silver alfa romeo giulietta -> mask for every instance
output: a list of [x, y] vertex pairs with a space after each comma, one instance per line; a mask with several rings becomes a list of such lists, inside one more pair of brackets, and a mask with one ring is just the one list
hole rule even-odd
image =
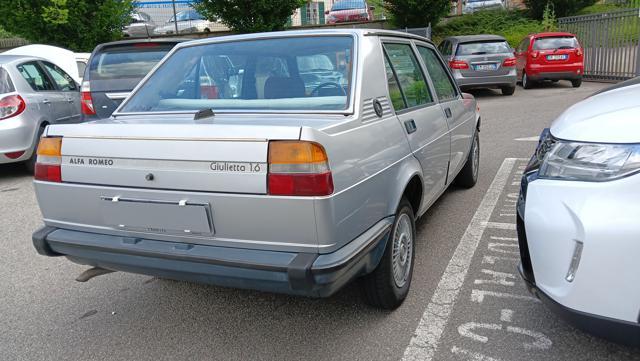
[[48, 126], [38, 147], [35, 187], [45, 226], [33, 234], [33, 242], [40, 255], [61, 256], [91, 267], [77, 279], [84, 280], [113, 270], [233, 287], [327, 298], [352, 280], [362, 277], [367, 300], [376, 307], [396, 309], [408, 294], [412, 276], [416, 234], [415, 222], [452, 183], [471, 188], [477, 181], [479, 164], [479, 112], [474, 98], [460, 92], [434, 45], [422, 37], [398, 32], [356, 29], [297, 31], [231, 36], [180, 43], [154, 68], [109, 119], [84, 124]]

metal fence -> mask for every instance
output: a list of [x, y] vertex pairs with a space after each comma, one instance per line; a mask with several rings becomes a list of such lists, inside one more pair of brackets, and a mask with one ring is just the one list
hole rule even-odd
[[[136, 10], [132, 18], [132, 24], [125, 29], [125, 36], [136, 37], [160, 36], [167, 35], [204, 33], [230, 30], [222, 22], [205, 19], [193, 9], [193, 4], [198, 0], [137, 0], [136, 5]], [[340, 24], [349, 23], [364, 23], [386, 19], [385, 9], [383, 5], [383, 0], [314, 0], [309, 2], [294, 12], [287, 23], [287, 27]]]
[[625, 80], [640, 75], [640, 9], [627, 9], [608, 13], [562, 18], [558, 19], [560, 29], [576, 34], [584, 50], [585, 58], [585, 78], [597, 80]]
[[354, 22], [367, 22], [386, 19], [385, 9], [382, 0], [317, 0], [309, 2], [299, 9], [295, 11], [291, 18], [290, 26], [321, 25], [325, 25]]

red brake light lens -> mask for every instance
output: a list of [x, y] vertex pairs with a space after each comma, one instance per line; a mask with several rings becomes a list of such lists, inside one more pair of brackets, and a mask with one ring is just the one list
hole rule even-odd
[[535, 59], [536, 58], [539, 56], [539, 52], [537, 51], [535, 51], [531, 53], [531, 57]]
[[81, 88], [81, 111], [83, 115], [96, 115], [96, 112], [93, 103], [90, 88], [90, 81], [83, 81]]
[[23, 99], [20, 95], [10, 95], [0, 99], [0, 120], [2, 120], [16, 116], [22, 113], [26, 108], [26, 104]]
[[461, 70], [464, 69], [469, 69], [469, 65], [466, 61], [455, 59], [454, 59], [449, 62], [450, 69], [459, 69]]
[[39, 181], [56, 182], [62, 182], [61, 173], [61, 157], [62, 137], [44, 137], [40, 139], [37, 150], [37, 161], [36, 161], [34, 178]]
[[304, 141], [271, 141], [269, 145], [269, 155], [268, 194], [273, 195], [298, 196], [324, 196], [332, 194], [334, 190], [332, 174], [329, 168], [328, 159], [324, 148], [317, 143]]
[[576, 47], [575, 52], [577, 56], [582, 56], [583, 54], [582, 49], [578, 48], [577, 49]]
[[508, 58], [504, 59], [503, 64], [504, 67], [512, 67], [516, 66], [516, 58], [512, 57], [510, 58]]

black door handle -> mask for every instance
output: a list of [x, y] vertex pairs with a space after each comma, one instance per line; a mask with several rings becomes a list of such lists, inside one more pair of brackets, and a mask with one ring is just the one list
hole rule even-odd
[[451, 118], [452, 116], [452, 112], [450, 108], [445, 108], [444, 110], [447, 118]]
[[405, 121], [404, 123], [407, 133], [410, 134], [414, 133], [417, 129], [417, 127], [414, 120], [412, 119]]

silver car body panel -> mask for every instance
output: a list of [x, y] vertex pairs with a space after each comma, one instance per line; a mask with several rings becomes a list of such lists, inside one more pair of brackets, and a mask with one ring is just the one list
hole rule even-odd
[[[183, 112], [126, 114], [116, 111], [111, 119], [86, 124], [49, 126], [47, 136], [63, 136], [63, 183], [36, 182], [35, 187], [46, 225], [69, 230], [201, 245], [288, 252], [303, 252], [328, 255], [351, 246], [355, 251], [354, 240], [364, 241], [386, 229], [410, 181], [416, 178], [425, 189], [416, 212], [421, 216], [453, 180], [469, 153], [472, 138], [478, 123], [475, 101], [458, 98], [448, 102], [431, 104], [412, 112], [421, 132], [410, 140], [401, 121], [408, 113], [396, 115], [389, 98], [380, 37], [434, 47], [420, 38], [396, 32], [360, 30], [315, 30], [243, 35], [209, 39], [179, 44], [177, 48], [227, 41], [262, 38], [346, 34], [356, 37], [351, 102], [348, 110], [341, 112], [218, 112], [209, 119], [193, 120], [193, 112]], [[267, 141], [283, 139], [297, 139], [319, 142], [327, 152], [334, 185], [334, 194], [322, 197], [273, 196], [266, 194], [266, 183]], [[189, 210], [198, 220], [196, 233], [172, 219], [164, 228], [155, 223], [148, 227], [143, 219], [112, 219], [113, 209], [106, 213], [104, 207], [115, 198], [141, 201], [138, 210], [152, 213], [157, 217], [180, 217], [175, 208], [155, 209], [152, 204], [178, 204], [207, 205]], [[236, 164], [259, 163], [261, 172], [216, 174], [210, 167], [217, 161]], [[110, 160], [113, 164], [88, 164], [89, 159]], [[382, 104], [382, 113], [379, 117], [374, 109], [374, 99]], [[209, 217], [211, 228], [208, 233], [202, 215]], [[451, 109], [452, 118], [446, 119], [444, 107]], [[144, 180], [147, 173], [154, 173], [154, 181]], [[84, 164], [70, 164], [73, 158], [84, 160]], [[132, 93], [143, 87], [148, 75]], [[127, 214], [136, 217], [127, 204]]]

